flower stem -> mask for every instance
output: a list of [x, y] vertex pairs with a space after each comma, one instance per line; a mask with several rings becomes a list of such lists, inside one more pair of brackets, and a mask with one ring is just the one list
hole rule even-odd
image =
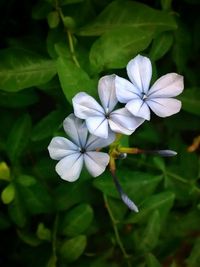
[[118, 223], [114, 217], [111, 209], [109, 205], [107, 196], [105, 194], [103, 195], [105, 204], [110, 218], [111, 220], [114, 232], [117, 243], [124, 257], [127, 262], [127, 266], [130, 267], [131, 267], [130, 257], [127, 253], [124, 246], [119, 234], [119, 232], [117, 226]]
[[80, 65], [78, 61], [76, 56], [74, 47], [73, 42], [73, 38], [71, 33], [69, 29], [67, 29], [67, 33], [69, 45], [71, 55], [72, 59], [77, 67], [80, 68]]

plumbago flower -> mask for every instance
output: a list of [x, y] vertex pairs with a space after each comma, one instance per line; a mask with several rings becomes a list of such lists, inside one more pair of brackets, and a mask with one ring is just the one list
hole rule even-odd
[[61, 178], [70, 182], [76, 181], [79, 177], [84, 163], [89, 173], [94, 177], [98, 176], [103, 173], [105, 169], [109, 162], [110, 157], [107, 153], [101, 152], [97, 152], [96, 149], [108, 146], [110, 144], [114, 141], [115, 135], [111, 134], [108, 139], [102, 139], [97, 137], [93, 135], [88, 135], [88, 131], [85, 122], [75, 117], [74, 114], [70, 114], [63, 122], [63, 126], [66, 133], [72, 141], [63, 137], [54, 137], [51, 141], [48, 147], [49, 153], [51, 158], [55, 160], [59, 160], [56, 166], [56, 171], [61, 177]]
[[102, 106], [92, 97], [86, 93], [82, 92], [78, 93], [72, 100], [73, 104], [74, 112], [77, 117], [81, 119], [85, 119], [87, 127], [90, 133], [102, 138], [107, 138], [111, 131], [128, 135], [132, 134], [138, 126], [144, 122], [144, 119], [137, 117], [135, 117], [125, 108], [114, 110], [115, 107], [118, 102], [115, 91], [115, 75], [110, 75], [102, 77], [99, 81], [98, 86], [98, 92], [99, 96]]
[[161, 117], [167, 117], [172, 115], [180, 111], [181, 106], [181, 102], [179, 100], [172, 98], [180, 94], [183, 90], [183, 76], [179, 75], [175, 73], [170, 73], [165, 75], [160, 78], [154, 83], [149, 90], [152, 73], [152, 68], [150, 60], [146, 57], [138, 55], [128, 63], [127, 68], [127, 73], [129, 78], [131, 82], [123, 78], [116, 76], [115, 82], [116, 90], [116, 95], [120, 103], [126, 103], [126, 107], [130, 113], [134, 115], [145, 119], [150, 121], [150, 109], [157, 115]]

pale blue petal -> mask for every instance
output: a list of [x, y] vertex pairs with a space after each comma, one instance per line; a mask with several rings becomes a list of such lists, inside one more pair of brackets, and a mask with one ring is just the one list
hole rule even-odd
[[128, 63], [127, 68], [127, 73], [131, 81], [140, 91], [142, 93], [146, 94], [149, 88], [150, 83], [152, 75], [152, 70], [151, 61], [146, 57], [139, 55], [138, 55]]
[[105, 170], [105, 169], [109, 162], [110, 157], [109, 156], [107, 153], [99, 152], [88, 152], [84, 154], [84, 159], [85, 165], [89, 173], [94, 177], [101, 175]]
[[148, 105], [147, 106], [146, 101], [141, 100], [143, 99], [138, 98], [136, 99], [134, 99], [128, 102], [125, 107], [127, 108], [129, 112], [133, 114], [134, 116], [142, 118], [148, 120], [150, 120], [150, 111]]
[[64, 157], [77, 152], [79, 148], [73, 143], [69, 140], [63, 137], [54, 137], [51, 141], [48, 147], [49, 153], [51, 158], [57, 160], [59, 160], [63, 158]]
[[89, 136], [86, 146], [86, 150], [89, 151], [95, 150], [99, 148], [107, 147], [109, 145], [114, 142], [115, 138], [115, 134], [111, 131], [109, 129], [108, 134], [108, 138], [104, 139], [106, 138], [100, 138], [96, 136], [92, 135], [89, 135]]
[[108, 136], [108, 120], [104, 117], [106, 116], [98, 116], [94, 117], [90, 117], [86, 119], [86, 124], [89, 132], [92, 134], [102, 138], [107, 138]]
[[64, 129], [68, 136], [73, 140], [75, 144], [80, 147], [84, 147], [86, 143], [88, 131], [86, 126], [85, 122], [77, 118], [76, 118], [74, 114], [71, 114], [64, 120], [63, 125]]
[[57, 163], [56, 167], [56, 171], [62, 179], [67, 181], [72, 182], [76, 181], [79, 177], [83, 166], [83, 154], [79, 153], [76, 153], [65, 157]]
[[115, 85], [115, 75], [109, 75], [102, 77], [99, 81], [98, 85], [98, 89], [99, 97], [106, 113], [108, 114], [109, 113], [113, 110], [116, 105], [118, 101], [116, 96]]

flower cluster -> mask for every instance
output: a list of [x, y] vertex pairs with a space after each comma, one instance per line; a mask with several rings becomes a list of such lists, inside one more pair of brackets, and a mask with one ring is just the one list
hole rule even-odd
[[[72, 99], [74, 114], [70, 114], [64, 121], [63, 125], [66, 133], [71, 140], [61, 137], [54, 137], [48, 147], [49, 153], [51, 158], [59, 161], [55, 169], [62, 179], [72, 182], [79, 178], [83, 165], [84, 165], [90, 174], [94, 177], [98, 176], [103, 173], [110, 160], [110, 156], [106, 153], [99, 151], [100, 149], [109, 145], [114, 142], [116, 133], [130, 135], [146, 120], [150, 120], [150, 110], [160, 117], [168, 117], [180, 111], [181, 106], [181, 102], [173, 98], [183, 92], [183, 77], [175, 73], [166, 74], [160, 78], [150, 87], [152, 72], [152, 66], [150, 60], [146, 57], [138, 55], [127, 64], [127, 73], [130, 81], [113, 74], [102, 77], [99, 81], [98, 86], [98, 92], [100, 104], [92, 97], [83, 91], [79, 93]], [[122, 198], [127, 197], [122, 191], [117, 181], [116, 183]], [[126, 105], [122, 108], [116, 108], [119, 102]], [[129, 206], [135, 205], [128, 199]], [[131, 208], [137, 211], [137, 206]], [[157, 152], [161, 154], [165, 152]]]

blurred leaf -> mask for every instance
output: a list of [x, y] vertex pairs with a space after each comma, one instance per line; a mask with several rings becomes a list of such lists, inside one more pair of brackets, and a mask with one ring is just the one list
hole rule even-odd
[[26, 232], [22, 230], [17, 230], [17, 233], [20, 239], [25, 243], [29, 245], [34, 247], [39, 246], [41, 242], [34, 234]]
[[89, 78], [88, 74], [82, 69], [78, 67], [72, 62], [71, 61], [61, 57], [58, 57], [57, 62], [57, 69], [59, 78], [63, 92], [65, 96], [70, 104], [72, 99], [80, 90], [88, 93], [93, 95], [96, 94], [95, 86], [93, 81]]
[[165, 32], [160, 34], [153, 40], [153, 42], [149, 53], [149, 57], [154, 61], [156, 61], [161, 58], [168, 52], [171, 47], [173, 43], [173, 35], [169, 32]]
[[91, 223], [93, 219], [93, 211], [91, 206], [87, 204], [80, 204], [72, 209], [67, 213], [63, 219], [61, 226], [61, 228], [62, 234], [70, 236], [75, 236], [83, 233], [87, 230]]
[[6, 217], [1, 211], [0, 213], [0, 230], [3, 230], [8, 228], [12, 225], [11, 224], [9, 220], [8, 217]]
[[60, 253], [63, 259], [67, 261], [68, 262], [73, 262], [77, 260], [81, 255], [84, 252], [87, 242], [86, 236], [82, 235], [80, 235], [73, 238], [67, 240], [63, 242], [60, 249]]
[[32, 13], [32, 18], [36, 20], [45, 19], [48, 13], [51, 11], [52, 7], [49, 3], [49, 1], [46, 1], [40, 0], [33, 6]]
[[116, 29], [123, 26], [127, 26], [133, 29], [143, 30], [147, 30], [151, 33], [160, 32], [168, 30], [176, 30], [177, 26], [175, 21], [171, 15], [164, 12], [152, 8], [144, 4], [134, 1], [114, 1], [108, 5], [96, 19], [94, 22], [81, 28], [79, 32], [80, 35], [87, 36], [100, 35], [108, 31]]
[[49, 260], [47, 264], [47, 267], [56, 267], [57, 265], [56, 266], [57, 258], [55, 255], [52, 255]]
[[182, 105], [183, 110], [184, 110], [193, 114], [200, 116], [200, 88], [186, 88], [188, 89], [184, 91], [182, 95], [178, 97], [182, 102], [183, 106]]
[[150, 43], [152, 39], [152, 35], [151, 32], [138, 30], [138, 29], [133, 28], [127, 27], [119, 27], [103, 34], [93, 45], [90, 52], [90, 59], [92, 67], [99, 72], [103, 70], [114, 68], [122, 68], [126, 65], [128, 61], [146, 48], [147, 48]]
[[0, 180], [10, 181], [10, 170], [8, 166], [5, 162], [0, 162]]
[[138, 244], [139, 249], [145, 252], [147, 252], [153, 250], [156, 246], [158, 242], [158, 237], [159, 239], [161, 225], [160, 224], [160, 216], [158, 210], [155, 210], [150, 216], [148, 220], [147, 225], [141, 238], [140, 237], [139, 246]]
[[[120, 183], [125, 193], [136, 202], [139, 202], [153, 193], [158, 184], [162, 179], [162, 176], [156, 176], [149, 173], [137, 172], [131, 171], [127, 169], [120, 169], [117, 171], [117, 175], [119, 178]], [[93, 185], [107, 195], [112, 197], [119, 198], [119, 195], [112, 180], [111, 175], [108, 174], [110, 173], [105, 173], [99, 178], [94, 181]]]
[[55, 110], [51, 112], [46, 116], [44, 117], [33, 127], [31, 139], [34, 141], [39, 141], [44, 139], [53, 135], [56, 130], [58, 130], [59, 125], [61, 125], [64, 118], [64, 116], [63, 111], [59, 110]]
[[161, 224], [165, 221], [165, 219], [173, 204], [175, 196], [174, 193], [170, 192], [163, 192], [146, 198], [139, 208], [140, 212], [136, 214], [130, 214], [126, 220], [126, 223], [130, 223], [145, 222], [150, 214], [155, 210], [157, 209], [159, 212], [160, 216]]
[[6, 189], [5, 187], [1, 194], [1, 198], [3, 203], [6, 204], [8, 204], [12, 202], [15, 196], [15, 188], [13, 184], [14, 183], [9, 183], [11, 184], [7, 185]]
[[186, 261], [188, 265], [188, 266], [193, 267], [199, 267], [200, 263], [200, 238], [197, 238], [195, 242], [189, 257], [188, 257]]
[[38, 227], [37, 228], [36, 234], [39, 239], [42, 240], [50, 241], [51, 239], [51, 231], [46, 227], [45, 226], [43, 223], [39, 223]]
[[60, 0], [60, 5], [62, 6], [66, 5], [79, 3], [85, 1], [83, 0]]
[[7, 145], [6, 143], [7, 148], [7, 152], [11, 161], [15, 161], [18, 160], [19, 157], [23, 151], [26, 147], [27, 143], [28, 143], [31, 129], [31, 119], [29, 114], [25, 114], [20, 117], [16, 121], [11, 130], [11, 131], [8, 136], [7, 141]]
[[56, 70], [55, 65], [53, 61], [31, 51], [20, 49], [8, 48], [0, 51], [0, 56], [1, 60], [0, 65], [0, 89], [7, 91], [13, 92], [21, 90], [32, 86], [36, 86], [47, 82], [56, 74]]
[[0, 91], [0, 106], [4, 107], [15, 108], [20, 108], [32, 105], [38, 102], [38, 96], [35, 91], [31, 90], [27, 90], [29, 91], [12, 92], [8, 92]]
[[171, 9], [172, 1], [174, 0], [161, 0], [162, 9], [167, 11]]
[[48, 22], [50, 28], [56, 28], [59, 24], [60, 20], [59, 13], [56, 11], [52, 11], [48, 14], [47, 18]]
[[29, 213], [33, 214], [46, 213], [52, 211], [53, 208], [52, 204], [52, 200], [46, 188], [38, 181], [33, 177], [25, 175], [20, 175], [22, 176], [17, 177], [17, 189], [20, 195], [24, 202], [24, 205], [29, 212]]
[[149, 253], [146, 255], [146, 257], [147, 267], [162, 267], [162, 266], [153, 254]]

